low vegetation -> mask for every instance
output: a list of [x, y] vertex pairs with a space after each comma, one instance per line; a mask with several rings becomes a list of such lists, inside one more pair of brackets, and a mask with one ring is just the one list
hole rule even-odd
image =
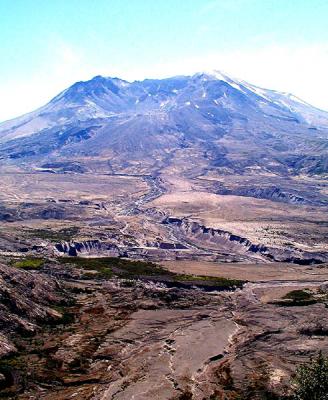
[[317, 298], [314, 293], [306, 289], [300, 290], [302, 289], [297, 289], [299, 290], [293, 290], [289, 292], [284, 296], [283, 296], [281, 300], [276, 300], [271, 303], [282, 306], [305, 306], [314, 304], [322, 300]]
[[198, 275], [178, 275], [178, 274], [174, 276], [174, 280], [180, 282], [193, 282], [208, 283], [212, 285], [217, 286], [224, 288], [226, 287], [229, 288], [234, 287], [241, 288], [246, 281], [221, 277], [206, 276]]
[[[67, 264], [71, 264], [78, 268], [88, 271], [85, 274], [85, 278], [104, 278], [108, 279], [113, 276], [113, 272], [111, 267], [107, 259], [97, 258], [80, 258], [78, 257], [74, 258], [64, 257], [59, 260], [60, 263]], [[90, 271], [96, 271], [95, 274]]]
[[108, 279], [114, 275], [120, 278], [128, 280], [150, 278], [168, 282], [171, 282], [209, 286], [216, 287], [223, 289], [241, 288], [245, 282], [241, 280], [218, 277], [178, 274], [171, 272], [157, 264], [151, 262], [110, 257], [96, 258], [65, 257], [58, 260], [65, 264], [71, 264], [79, 268], [89, 271], [84, 275], [87, 277], [96, 277], [96, 276]]
[[25, 258], [23, 259], [18, 261], [14, 261], [12, 265], [17, 268], [20, 268], [26, 270], [33, 270], [41, 268], [44, 264], [45, 263], [45, 259], [43, 258]]
[[167, 275], [171, 273], [154, 263], [142, 261], [134, 261], [111, 257], [97, 258], [86, 258], [74, 257], [75, 258], [65, 257], [58, 260], [62, 263], [67, 264], [72, 264], [76, 267], [91, 271], [92, 270], [98, 272], [100, 277], [109, 278], [115, 275], [126, 279], [144, 276], [156, 276]]
[[14, 267], [29, 270], [38, 270], [45, 266], [46, 262], [52, 262], [69, 266], [81, 269], [85, 279], [109, 279], [116, 277], [129, 281], [140, 279], [151, 279], [168, 283], [173, 284], [197, 285], [207, 287], [214, 287], [222, 290], [229, 289], [241, 288], [246, 281], [242, 280], [219, 277], [196, 275], [180, 274], [172, 272], [159, 265], [152, 262], [111, 257], [90, 258], [76, 257], [61, 257], [56, 260], [49, 260], [45, 258], [37, 257], [26, 257], [18, 260], [14, 259], [8, 262]]
[[56, 242], [65, 241], [69, 241], [73, 239], [78, 233], [79, 232], [79, 228], [75, 227], [67, 227], [69, 228], [64, 228], [57, 231], [49, 229], [39, 229], [31, 230], [27, 232], [30, 237], [34, 237], [51, 241]]
[[282, 298], [287, 299], [289, 299], [296, 302], [307, 300], [311, 299], [313, 294], [306, 290], [293, 290], [289, 292]]
[[[290, 381], [284, 388], [282, 393], [276, 393], [272, 388], [270, 381], [271, 372], [268, 364], [264, 360], [258, 367], [256, 371], [251, 371], [248, 376], [248, 380], [244, 387], [240, 389], [235, 389], [230, 369], [228, 365], [228, 375], [221, 373], [226, 371], [220, 370], [219, 379], [219, 383], [224, 390], [217, 396], [213, 395], [210, 399], [217, 400], [221, 399], [248, 400], [328, 400], [328, 358], [320, 352], [317, 356], [298, 366], [294, 375]], [[229, 377], [230, 380], [222, 381], [222, 377]]]
[[326, 357], [320, 352], [316, 358], [310, 360], [310, 362], [302, 364], [297, 368], [296, 375], [293, 382], [295, 388], [294, 391], [294, 400], [328, 400], [328, 357]]

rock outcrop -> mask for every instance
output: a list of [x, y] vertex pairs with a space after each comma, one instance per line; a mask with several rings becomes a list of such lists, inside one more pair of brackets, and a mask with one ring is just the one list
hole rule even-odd
[[54, 321], [59, 319], [63, 316], [52, 308], [52, 305], [60, 303], [63, 299], [58, 293], [59, 289], [59, 283], [48, 275], [40, 273], [34, 273], [26, 271], [0, 264], [0, 330], [3, 334], [0, 337], [0, 355], [6, 355], [11, 352], [15, 351], [15, 347], [11, 342], [10, 337], [13, 332], [21, 332], [25, 334], [33, 334], [36, 330], [39, 322]]
[[55, 245], [56, 252], [62, 255], [74, 256], [85, 255], [104, 255], [112, 257], [116, 257], [120, 255], [120, 251], [116, 245], [110, 242], [104, 242], [96, 239], [94, 240], [76, 241], [66, 242], [62, 242]]
[[292, 204], [311, 204], [312, 202], [299, 195], [295, 193], [285, 191], [277, 187], [270, 187], [263, 188], [253, 187], [242, 187], [235, 190], [223, 189], [218, 190], [217, 193], [227, 195], [233, 195], [251, 197], [270, 200], [275, 201]]
[[216, 249], [221, 252], [225, 251], [231, 254], [252, 254], [256, 257], [264, 261], [269, 261], [287, 262], [304, 265], [317, 264], [323, 263], [328, 261], [328, 253], [316, 252], [307, 252], [294, 248], [286, 248], [271, 247], [258, 243], [254, 243], [246, 238], [221, 229], [209, 227], [194, 221], [190, 221], [186, 218], [166, 217], [162, 222], [163, 224], [172, 225], [177, 233], [177, 237], [181, 236], [184, 241], [200, 246], [204, 249], [214, 250]]

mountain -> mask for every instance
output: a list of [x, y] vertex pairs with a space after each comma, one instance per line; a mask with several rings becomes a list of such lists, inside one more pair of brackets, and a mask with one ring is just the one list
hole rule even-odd
[[291, 95], [261, 88], [217, 72], [161, 79], [129, 82], [116, 78], [95, 77], [87, 82], [77, 82], [38, 110], [0, 125], [0, 398], [61, 400], [72, 399], [169, 399], [260, 398], [283, 398], [290, 390], [289, 378], [296, 365], [316, 351], [328, 352], [328, 222], [328, 114]]
[[312, 106], [290, 94], [264, 89], [215, 71], [210, 73], [198, 73], [192, 76], [179, 76], [166, 79], [147, 79], [143, 81], [128, 82], [120, 79], [97, 76], [87, 82], [77, 82], [39, 109], [23, 116], [0, 124], [0, 163], [13, 164], [28, 168], [53, 168], [60, 165], [77, 172], [97, 169], [113, 172], [139, 172], [154, 173], [160, 171], [167, 165], [185, 157], [187, 162], [186, 169], [190, 170], [191, 163], [203, 170], [219, 168], [228, 172], [242, 173], [246, 170], [259, 170], [281, 174], [323, 174], [328, 172], [328, 113]]

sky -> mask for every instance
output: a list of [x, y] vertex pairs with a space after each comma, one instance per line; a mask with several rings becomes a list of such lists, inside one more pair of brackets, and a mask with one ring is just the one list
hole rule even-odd
[[94, 75], [115, 76], [129, 80], [166, 77], [216, 69], [259, 86], [291, 93], [322, 109], [328, 110], [328, 0], [323, 0], [0, 0], [0, 122], [31, 111], [44, 104], [67, 87], [77, 81], [91, 79]]

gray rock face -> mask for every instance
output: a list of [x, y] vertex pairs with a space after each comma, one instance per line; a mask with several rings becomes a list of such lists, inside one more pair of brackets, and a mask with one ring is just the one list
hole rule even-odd
[[255, 259], [259, 259], [265, 261], [288, 262], [303, 265], [320, 264], [328, 261], [327, 253], [313, 252], [308, 252], [295, 248], [277, 248], [268, 246], [258, 243], [252, 243], [248, 238], [240, 236], [224, 230], [207, 227], [194, 221], [190, 221], [184, 218], [166, 217], [162, 223], [168, 225], [174, 226], [178, 236], [180, 234], [182, 239], [186, 240], [186, 238], [191, 239], [202, 248], [206, 247], [208, 249], [224, 251], [229, 254], [246, 254]]
[[33, 332], [35, 328], [35, 323], [42, 320], [50, 320], [58, 318], [60, 315], [50, 308], [49, 304], [61, 300], [55, 292], [58, 288], [58, 283], [54, 280], [42, 274], [37, 275], [29, 272], [10, 267], [0, 264], [0, 295], [1, 299], [0, 312], [0, 327], [2, 331], [6, 331], [6, 327], [28, 332]]
[[37, 330], [40, 323], [52, 323], [63, 318], [61, 314], [51, 307], [59, 303], [64, 300], [59, 293], [59, 283], [53, 278], [41, 273], [39, 274], [10, 267], [0, 263], [0, 358], [14, 354], [17, 350], [16, 346], [12, 343], [13, 334], [34, 335]]
[[[0, 334], [0, 358], [8, 356], [11, 354], [16, 352], [17, 350], [15, 346], [2, 334]], [[0, 385], [5, 378], [4, 377], [1, 373], [0, 376]]]
[[[244, 188], [240, 188], [237, 190], [232, 191], [226, 190], [219, 190], [218, 193], [223, 194], [230, 194], [250, 197], [259, 198], [277, 201], [285, 203], [296, 204], [306, 204], [307, 202], [304, 198], [296, 194], [282, 191], [280, 188], [275, 187], [259, 188], [246, 187]], [[310, 204], [312, 203], [308, 201]]]
[[61, 255], [65, 254], [70, 256], [87, 255], [96, 255], [100, 254], [112, 257], [116, 257], [120, 255], [120, 251], [116, 245], [109, 242], [104, 242], [97, 240], [89, 240], [85, 241], [79, 242], [72, 241], [74, 242], [66, 242], [58, 243], [55, 247], [57, 252]]

